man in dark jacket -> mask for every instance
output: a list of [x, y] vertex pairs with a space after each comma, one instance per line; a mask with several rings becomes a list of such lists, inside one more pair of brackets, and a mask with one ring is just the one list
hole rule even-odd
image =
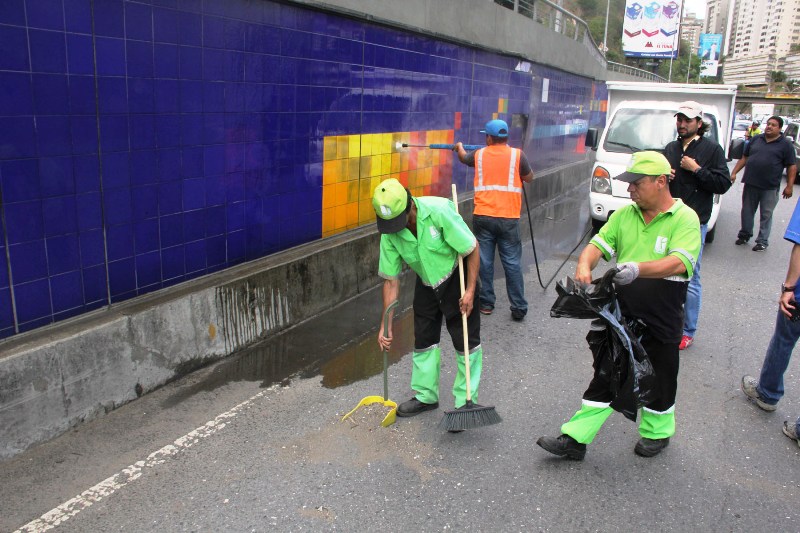
[[697, 213], [701, 226], [701, 246], [686, 297], [683, 336], [679, 347], [682, 351], [692, 344], [696, 331], [701, 302], [700, 262], [713, 204], [714, 194], [723, 194], [732, 186], [723, 148], [716, 142], [703, 136], [711, 126], [703, 121], [703, 112], [700, 104], [693, 101], [687, 101], [680, 104], [676, 117], [678, 139], [667, 144], [664, 153], [672, 168], [673, 174], [670, 184], [670, 192], [674, 198], [679, 198]]

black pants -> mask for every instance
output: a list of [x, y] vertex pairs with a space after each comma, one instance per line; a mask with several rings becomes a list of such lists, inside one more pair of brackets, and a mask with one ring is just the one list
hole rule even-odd
[[[679, 369], [679, 343], [662, 343], [651, 337], [645, 335], [641, 342], [648, 355], [656, 375], [660, 394], [656, 400], [646, 406], [651, 409], [660, 412], [666, 411], [675, 404], [677, 388], [677, 380]], [[583, 396], [584, 400], [606, 403], [610, 403], [613, 399], [610, 389], [610, 385], [607, 379], [599, 374], [598, 365], [595, 365], [595, 374]]]
[[[463, 334], [461, 313], [459, 308], [460, 292], [460, 283], [457, 268], [450, 277], [435, 290], [423, 284], [417, 276], [413, 303], [414, 319], [415, 350], [423, 350], [440, 343], [442, 320], [444, 319], [454, 347], [459, 352], [463, 352]], [[468, 341], [470, 350], [480, 345], [480, 315], [476, 298], [471, 312], [467, 318]]]

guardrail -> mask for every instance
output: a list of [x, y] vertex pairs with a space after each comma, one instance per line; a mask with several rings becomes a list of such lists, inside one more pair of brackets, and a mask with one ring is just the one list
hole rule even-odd
[[547, 0], [493, 0], [496, 4], [514, 11], [543, 25], [558, 33], [565, 35], [583, 43], [589, 52], [598, 62], [605, 63], [605, 58], [594, 41], [589, 30], [587, 23], [567, 10]]
[[605, 63], [609, 70], [616, 71], [654, 81], [667, 82], [664, 78], [648, 71], [613, 62], [607, 61], [605, 57], [594, 40], [586, 22], [567, 10], [547, 0], [492, 0], [497, 4], [513, 11], [549, 28], [554, 31], [570, 37], [583, 43], [591, 56], [601, 63]]
[[609, 61], [607, 61], [607, 69], [611, 71], [618, 72], [647, 79], [651, 81], [663, 82], [667, 82], [667, 79], [648, 71], [627, 65]]

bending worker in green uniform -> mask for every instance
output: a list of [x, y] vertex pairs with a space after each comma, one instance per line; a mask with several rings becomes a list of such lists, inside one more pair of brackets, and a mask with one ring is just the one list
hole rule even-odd
[[[588, 284], [592, 281], [591, 271], [596, 267], [601, 257], [608, 261], [616, 255], [618, 272], [614, 278], [619, 305], [623, 316], [641, 319], [647, 327], [641, 342], [649, 357], [656, 375], [659, 397], [642, 409], [639, 433], [641, 437], [634, 449], [636, 454], [647, 457], [657, 455], [666, 447], [675, 431], [674, 413], [679, 365], [679, 349], [684, 319], [683, 310], [687, 289], [700, 248], [700, 226], [697, 214], [679, 199], [672, 198], [669, 188], [670, 164], [662, 154], [652, 151], [634, 152], [627, 171], [614, 178], [629, 183], [628, 190], [634, 203], [616, 211], [585, 248], [578, 259], [575, 276], [576, 282]], [[562, 425], [560, 437], [541, 437], [536, 443], [550, 453], [571, 459], [582, 460], [590, 443], [612, 411], [610, 404], [612, 400], [608, 378], [596, 366], [594, 376], [583, 396], [582, 406], [568, 422]]]
[[[458, 370], [453, 389], [456, 408], [463, 406], [466, 400], [463, 336], [461, 313], [466, 313], [470, 359], [471, 397], [476, 402], [482, 366], [482, 350], [480, 342], [480, 315], [473, 307], [479, 270], [479, 253], [476, 240], [450, 199], [435, 197], [414, 197], [397, 179], [387, 179], [376, 187], [372, 200], [377, 216], [377, 227], [381, 234], [380, 247], [379, 275], [385, 279], [383, 287], [383, 311], [398, 298], [400, 273], [404, 261], [417, 275], [413, 304], [415, 337], [411, 386], [417, 395], [398, 406], [397, 416], [410, 417], [438, 407], [439, 395], [440, 350], [439, 345], [443, 318], [458, 356]], [[458, 254], [464, 257], [466, 293], [461, 298], [458, 268]], [[382, 349], [389, 350], [392, 340], [391, 320], [388, 338], [379, 328], [378, 341]]]

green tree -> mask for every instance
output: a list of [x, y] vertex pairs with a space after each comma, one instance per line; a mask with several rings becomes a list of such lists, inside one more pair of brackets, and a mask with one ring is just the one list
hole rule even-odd
[[784, 71], [770, 71], [770, 77], [772, 82], [775, 83], [781, 83], [786, 81], [787, 77]]

